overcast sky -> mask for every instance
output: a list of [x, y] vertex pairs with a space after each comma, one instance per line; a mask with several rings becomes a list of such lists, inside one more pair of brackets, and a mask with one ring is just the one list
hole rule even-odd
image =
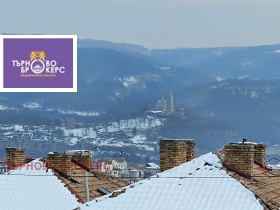
[[274, 0], [164, 0], [49, 0], [45, 1], [35, 0], [0, 0], [0, 32], [12, 33], [10, 32], [29, 34], [35, 33], [50, 34], [76, 34], [80, 38], [87, 38], [139, 44], [149, 48], [203, 47], [224, 46], [242, 46], [280, 43], [280, 0]]

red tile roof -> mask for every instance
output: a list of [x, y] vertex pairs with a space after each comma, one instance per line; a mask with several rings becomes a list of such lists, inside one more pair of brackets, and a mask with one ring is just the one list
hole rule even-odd
[[255, 164], [254, 163], [253, 170], [253, 176], [250, 178], [243, 176], [242, 175], [232, 171], [227, 172], [233, 177], [240, 181], [244, 186], [250, 190], [261, 200], [263, 204], [265, 209], [274, 210], [279, 209], [280, 207], [280, 173], [277, 171], [271, 171], [261, 167], [259, 165]]
[[[108, 174], [99, 172], [97, 171], [89, 171], [88, 174], [89, 190], [89, 194], [90, 200], [103, 196], [98, 190], [99, 188], [103, 188], [111, 192], [112, 192], [121, 188], [128, 185], [129, 183], [119, 178], [114, 177]], [[67, 176], [59, 171], [54, 169], [55, 174], [77, 198], [79, 202], [84, 203], [86, 202], [85, 189], [85, 184], [84, 169], [79, 167], [73, 167], [70, 172], [68, 176]]]

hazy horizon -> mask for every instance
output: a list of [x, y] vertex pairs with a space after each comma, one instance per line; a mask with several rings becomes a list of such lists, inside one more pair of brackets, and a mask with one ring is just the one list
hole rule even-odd
[[185, 1], [181, 0], [154, 0], [152, 1], [144, 0], [140, 2], [124, 0], [100, 0], [86, 1], [62, 0], [58, 2], [51, 0], [44, 4], [39, 1], [25, 0], [27, 1], [13, 0], [15, 1], [1, 1], [0, 18], [1, 33], [44, 34], [71, 34], [78, 35], [78, 38], [85, 39], [104, 40], [119, 43], [127, 43], [140, 45], [150, 49], [175, 48], [198, 48], [221, 47], [251, 46], [276, 44], [280, 43], [280, 29], [278, 26], [278, 21], [280, 17], [278, 10], [280, 2], [276, 0], [267, 1], [255, 0], [240, 1], [214, 0], [210, 2], [205, 0], [189, 0]]

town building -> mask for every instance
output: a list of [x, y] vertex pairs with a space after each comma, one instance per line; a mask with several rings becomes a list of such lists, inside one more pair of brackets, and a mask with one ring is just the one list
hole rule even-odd
[[161, 99], [157, 100], [156, 104], [155, 105], [155, 110], [153, 111], [160, 112], [167, 114], [171, 114], [174, 113], [174, 99], [173, 95], [171, 91], [170, 90], [167, 96], [167, 101], [163, 96]]
[[72, 130], [76, 128], [76, 120], [72, 118], [71, 119], [67, 118], [69, 119], [66, 119], [66, 123], [65, 124], [66, 130]]
[[155, 175], [160, 172], [160, 166], [154, 163], [149, 163], [145, 164], [145, 175], [143, 176], [148, 177]]
[[7, 172], [7, 167], [6, 162], [7, 162], [6, 158], [0, 158], [0, 174], [3, 174]]
[[97, 168], [100, 172], [104, 172], [108, 173], [117, 177], [121, 177], [120, 176], [123, 171], [123, 170], [127, 168], [127, 161], [123, 158], [103, 158], [99, 160], [97, 164]]
[[129, 163], [123, 158], [101, 158], [97, 163], [97, 167], [100, 172], [104, 172], [109, 174], [115, 177], [120, 177], [130, 183], [134, 183], [141, 180], [145, 178], [146, 171], [144, 166], [143, 168], [141, 164], [138, 165], [136, 164]]
[[164, 98], [163, 96], [161, 99], [157, 100], [155, 107], [155, 111], [157, 111], [166, 112], [167, 108], [167, 102]]

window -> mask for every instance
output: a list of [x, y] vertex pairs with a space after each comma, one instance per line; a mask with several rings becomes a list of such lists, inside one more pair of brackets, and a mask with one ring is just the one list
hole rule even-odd
[[98, 192], [103, 195], [107, 195], [111, 193], [111, 192], [104, 188], [98, 188], [97, 191]]

